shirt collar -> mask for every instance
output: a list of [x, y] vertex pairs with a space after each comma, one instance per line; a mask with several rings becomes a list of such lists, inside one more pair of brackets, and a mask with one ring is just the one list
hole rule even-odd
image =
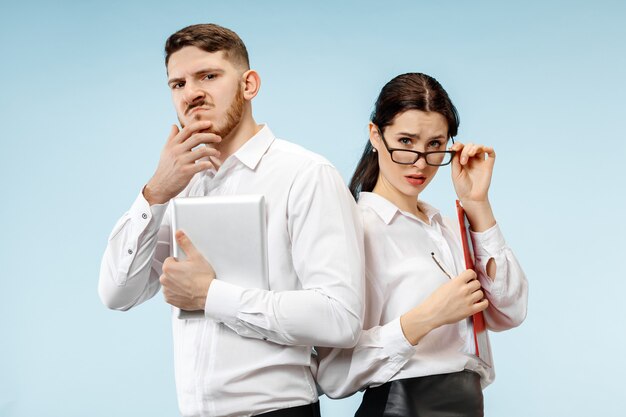
[[258, 132], [245, 143], [232, 155], [249, 168], [253, 170], [255, 169], [262, 157], [267, 151], [275, 139], [274, 135], [266, 124]]
[[427, 203], [422, 200], [419, 200], [421, 209], [426, 215], [431, 223], [432, 223], [434, 219], [436, 221], [440, 223], [442, 222], [442, 216], [439, 210], [436, 208]]
[[[417, 218], [412, 214], [401, 210], [391, 202], [385, 198], [375, 193], [369, 192], [361, 192], [359, 195], [359, 205], [371, 208], [381, 219], [385, 224], [389, 225], [397, 213], [413, 219]], [[439, 210], [428, 204], [420, 200], [420, 206], [432, 224], [433, 221], [441, 222], [441, 215]]]
[[383, 197], [372, 192], [360, 192], [359, 195], [358, 205], [371, 208], [381, 219], [385, 224], [389, 224], [399, 210], [395, 205]]

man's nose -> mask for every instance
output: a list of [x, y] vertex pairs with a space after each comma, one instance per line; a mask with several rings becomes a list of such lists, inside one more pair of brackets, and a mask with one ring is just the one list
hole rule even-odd
[[188, 83], [185, 89], [184, 98], [187, 104], [192, 104], [196, 102], [204, 99], [205, 95], [204, 91], [200, 87], [197, 83]]

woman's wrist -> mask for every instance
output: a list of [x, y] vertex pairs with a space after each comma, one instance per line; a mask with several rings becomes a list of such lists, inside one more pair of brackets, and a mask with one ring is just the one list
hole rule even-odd
[[488, 199], [478, 201], [467, 201], [461, 200], [462, 205], [469, 221], [472, 231], [477, 232], [483, 232], [494, 226], [496, 223], [495, 217], [493, 213], [491, 205]]
[[415, 347], [421, 339], [438, 326], [435, 322], [435, 318], [425, 312], [421, 305], [400, 316], [400, 323], [403, 334], [409, 343]]

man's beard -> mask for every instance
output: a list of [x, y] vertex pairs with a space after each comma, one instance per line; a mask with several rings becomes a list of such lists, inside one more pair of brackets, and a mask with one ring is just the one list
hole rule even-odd
[[[212, 126], [206, 131], [212, 133], [213, 133], [223, 138], [227, 137], [240, 123], [243, 115], [245, 101], [243, 97], [243, 91], [240, 86], [232, 102], [225, 115], [222, 123], [219, 125], [217, 121], [213, 121]], [[194, 107], [205, 106], [207, 102], [203, 102], [192, 106]], [[199, 113], [197, 117], [193, 117], [197, 121], [202, 120], [201, 116]], [[185, 125], [179, 117], [179, 119], [180, 124], [184, 129]], [[186, 111], [192, 110], [190, 108]]]

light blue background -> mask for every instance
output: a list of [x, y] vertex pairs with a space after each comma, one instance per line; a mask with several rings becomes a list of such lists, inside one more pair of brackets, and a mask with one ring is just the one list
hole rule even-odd
[[[529, 316], [521, 328], [492, 336], [498, 377], [485, 392], [487, 416], [623, 416], [625, 351], [624, 196], [626, 61], [626, 9], [623, 2], [492, 2], [432, 1], [328, 3], [251, 1], [131, 2], [119, 1], [2, 2], [0, 6], [0, 161], [2, 246], [0, 268], [0, 416], [177, 416], [174, 382], [169, 309], [160, 296], [127, 313], [109, 311], [100, 303], [96, 291], [100, 261], [109, 231], [153, 172], [171, 124], [176, 121], [166, 84], [162, 47], [168, 35], [188, 24], [213, 21], [235, 30], [247, 44], [253, 65], [262, 76], [262, 89], [254, 104], [256, 120], [269, 122], [275, 133], [327, 156], [348, 180], [366, 139], [366, 126], [376, 95], [384, 83], [401, 72], [420, 71], [436, 77], [450, 93], [461, 115], [460, 140], [494, 144], [498, 156], [491, 194], [498, 221], [527, 272], [530, 283]], [[454, 197], [448, 172], [442, 172], [422, 197], [452, 215]], [[351, 417], [360, 397], [322, 403], [324, 417]]]

